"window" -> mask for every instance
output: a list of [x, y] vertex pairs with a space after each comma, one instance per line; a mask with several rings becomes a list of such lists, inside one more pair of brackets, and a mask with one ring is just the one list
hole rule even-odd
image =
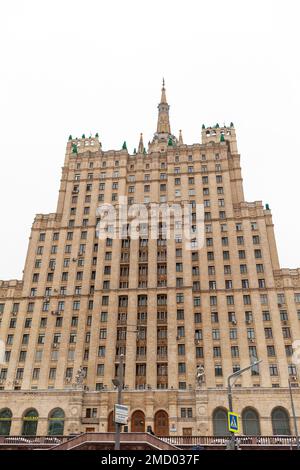
[[288, 321], [288, 314], [286, 310], [280, 310], [280, 320], [283, 321]]
[[184, 310], [182, 309], [177, 309], [177, 320], [184, 320]]
[[218, 313], [216, 312], [212, 312], [211, 315], [211, 322], [213, 323], [217, 323], [219, 322]]
[[254, 409], [250, 408], [247, 408], [243, 410], [242, 415], [243, 435], [253, 436], [258, 436], [261, 434], [260, 429], [259, 417], [257, 413]]
[[181, 327], [177, 327], [177, 337], [178, 339], [184, 337], [185, 335], [185, 331], [184, 326], [179, 326]]
[[262, 313], [263, 317], [263, 321], [269, 321], [271, 320], [270, 313], [269, 311], [263, 311]]
[[235, 328], [230, 328], [229, 332], [229, 336], [231, 340], [236, 340], [237, 338], [237, 329]]
[[267, 353], [268, 357], [274, 357], [276, 355], [275, 351], [275, 347], [272, 345], [268, 345], [267, 348]]
[[213, 432], [214, 436], [225, 436], [230, 434], [228, 430], [228, 426], [227, 422], [228, 422], [227, 416], [227, 412], [225, 409], [221, 408], [216, 408], [213, 413]]
[[56, 436], [65, 434], [64, 433], [64, 424], [65, 414], [63, 410], [59, 408], [56, 408], [50, 412], [48, 420], [48, 435], [52, 436], [50, 435]]
[[291, 332], [289, 327], [283, 327], [282, 330], [283, 338], [290, 338], [291, 336]]
[[218, 347], [213, 347], [213, 357], [221, 357], [221, 349], [218, 345]]
[[271, 339], [273, 338], [272, 329], [273, 328], [268, 327], [266, 328], [264, 328], [265, 334], [265, 338], [267, 339]]
[[223, 376], [222, 366], [220, 365], [215, 365], [215, 375], [216, 377], [221, 376]]
[[289, 364], [288, 367], [288, 372], [289, 376], [297, 376], [297, 366], [293, 364]]
[[196, 312], [194, 315], [194, 322], [197, 323], [201, 323], [202, 321], [202, 316], [200, 312]]
[[21, 431], [22, 436], [35, 436], [37, 431], [38, 419], [39, 416], [37, 411], [34, 409], [30, 409], [24, 414], [23, 418], [22, 433]]
[[277, 365], [274, 364], [270, 364], [269, 366], [270, 376], [278, 376], [278, 370]]
[[181, 418], [191, 418], [193, 417], [193, 413], [192, 408], [181, 408], [180, 412], [181, 414]]
[[8, 436], [10, 433], [11, 423], [12, 417], [12, 413], [10, 409], [6, 408], [5, 408], [0, 411], [0, 436]]
[[107, 337], [107, 332], [106, 328], [104, 329], [100, 329], [99, 339], [106, 339]]
[[100, 317], [100, 321], [103, 322], [107, 322], [108, 314], [108, 312], [103, 311], [102, 313], [101, 311]]
[[196, 358], [203, 358], [204, 356], [204, 354], [203, 347], [196, 347]]
[[254, 249], [254, 255], [256, 259], [262, 258], [262, 254], [260, 249], [256, 249], [255, 251]]
[[239, 357], [239, 350], [238, 346], [231, 346], [231, 356], [232, 358], [236, 358]]
[[261, 294], [260, 296], [260, 300], [262, 305], [268, 305], [268, 295], [266, 294]]
[[97, 376], [103, 376], [104, 374], [104, 364], [98, 364], [97, 367]]
[[250, 340], [254, 340], [255, 338], [255, 332], [253, 328], [247, 328], [247, 338]]

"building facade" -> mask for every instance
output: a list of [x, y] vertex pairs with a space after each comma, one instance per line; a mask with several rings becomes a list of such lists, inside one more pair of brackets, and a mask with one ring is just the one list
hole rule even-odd
[[[68, 139], [56, 212], [36, 215], [32, 228], [22, 281], [0, 281], [0, 337], [4, 355], [0, 369], [0, 434], [65, 434], [84, 431], [105, 431], [113, 429], [112, 410], [117, 397], [112, 382], [118, 372], [120, 356], [124, 354], [124, 403], [130, 406], [129, 430], [142, 431], [151, 426], [158, 435], [226, 434], [227, 376], [257, 359], [262, 360], [260, 366], [240, 376], [235, 383], [233, 396], [234, 410], [241, 414], [243, 434], [293, 434], [288, 384], [292, 384], [296, 408], [300, 406], [300, 398], [293, 346], [300, 337], [300, 270], [280, 269], [270, 208], [260, 201], [245, 202], [240, 162], [234, 125], [202, 127], [202, 142], [191, 145], [184, 144], [181, 130], [178, 139], [170, 131], [169, 108], [163, 83], [156, 133], [146, 149], [141, 135], [137, 150], [129, 154], [125, 141], [120, 151], [104, 151], [98, 136]], [[190, 207], [190, 232], [196, 230], [196, 207], [202, 207], [203, 245], [194, 238], [189, 245], [176, 233], [175, 221], [170, 227], [175, 236], [165, 237], [165, 221], [159, 217], [157, 238], [147, 236], [147, 224], [139, 224], [140, 237], [125, 232], [130, 224], [122, 225], [122, 236], [111, 236], [111, 226], [106, 226], [107, 237], [98, 237], [103, 213], [96, 209], [104, 203], [119, 209], [121, 196], [130, 209], [141, 203], [149, 212], [152, 203]], [[197, 381], [197, 369], [205, 373]]]

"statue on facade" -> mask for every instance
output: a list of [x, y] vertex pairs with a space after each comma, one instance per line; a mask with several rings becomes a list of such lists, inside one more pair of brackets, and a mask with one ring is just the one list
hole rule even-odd
[[205, 382], [205, 370], [203, 365], [198, 365], [196, 371], [196, 381], [198, 386], [201, 387]]
[[84, 379], [85, 379], [86, 375], [84, 368], [81, 366], [80, 366], [75, 376], [75, 388], [77, 388], [82, 387]]

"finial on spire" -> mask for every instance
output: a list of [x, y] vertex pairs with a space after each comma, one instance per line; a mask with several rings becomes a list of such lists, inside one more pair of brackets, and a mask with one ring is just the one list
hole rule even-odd
[[161, 105], [162, 103], [167, 104], [166, 94], [165, 85], [165, 80], [163, 77], [162, 86], [161, 101]]

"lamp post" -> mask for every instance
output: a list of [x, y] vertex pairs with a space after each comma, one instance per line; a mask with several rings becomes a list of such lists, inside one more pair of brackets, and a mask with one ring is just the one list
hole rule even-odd
[[[112, 380], [113, 384], [117, 387], [118, 391], [117, 400], [117, 404], [122, 404], [122, 395], [124, 375], [123, 372], [124, 356], [122, 353], [120, 356], [120, 360], [118, 372], [118, 376], [117, 378]], [[115, 423], [115, 444], [114, 449], [116, 450], [120, 450], [120, 440], [121, 424], [117, 423]]]
[[292, 412], [293, 416], [294, 428], [296, 439], [297, 450], [300, 450], [300, 445], [298, 431], [297, 421], [294, 404], [292, 389], [291, 382], [290, 378], [288, 379], [290, 396]]
[[[122, 404], [122, 394], [124, 383], [124, 371], [123, 367], [124, 363], [124, 354], [120, 354], [120, 360], [117, 378], [113, 379], [112, 382], [117, 388], [118, 390], [117, 400], [117, 404]], [[115, 443], [114, 450], [120, 450], [120, 442], [121, 424], [119, 423], [115, 423]], [[127, 330], [127, 333], [136, 333], [137, 335], [137, 340], [139, 337], [139, 327], [134, 325], [131, 325], [127, 324], [127, 326], [134, 327], [137, 329], [133, 330]]]
[[[262, 362], [262, 360], [260, 360], [254, 362], [248, 366], [244, 368], [239, 370], [228, 376], [227, 380], [228, 388], [228, 400], [229, 412], [233, 412], [232, 391], [232, 385], [231, 381], [232, 379], [236, 379], [242, 374], [248, 370]], [[235, 433], [231, 432], [230, 449], [231, 450], [236, 450], [235, 443]]]

